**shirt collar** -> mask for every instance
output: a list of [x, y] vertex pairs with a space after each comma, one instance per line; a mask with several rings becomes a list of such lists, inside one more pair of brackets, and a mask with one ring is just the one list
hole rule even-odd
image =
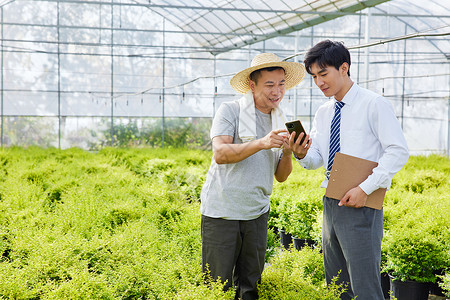
[[[349, 90], [345, 95], [341, 101], [341, 102], [345, 103], [346, 107], [348, 105], [352, 105], [352, 104], [356, 98], [356, 96], [360, 87], [354, 82]], [[337, 101], [336, 99], [333, 100]]]

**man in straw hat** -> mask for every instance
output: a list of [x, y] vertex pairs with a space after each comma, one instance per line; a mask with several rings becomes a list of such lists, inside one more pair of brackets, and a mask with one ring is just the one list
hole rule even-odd
[[280, 182], [287, 180], [292, 168], [292, 152], [289, 146], [284, 117], [279, 107], [286, 90], [294, 87], [303, 79], [306, 73], [304, 66], [299, 63], [281, 61], [274, 53], [265, 53], [255, 56], [250, 67], [236, 74], [230, 81], [231, 86], [244, 96], [238, 100], [224, 103], [220, 106], [213, 121], [211, 133], [213, 148], [213, 159], [201, 195], [202, 266], [205, 273], [209, 273], [212, 279], [226, 281], [225, 288], [236, 287], [236, 298], [255, 300], [258, 296], [256, 287], [263, 271], [267, 238], [267, 230], [270, 196], [272, 189], [274, 176]]
[[333, 199], [323, 196], [323, 250], [326, 280], [329, 284], [334, 276], [339, 276], [338, 282], [348, 282], [347, 292], [342, 295], [341, 299], [357, 299], [362, 300], [375, 299], [380, 300], [384, 299], [380, 281], [381, 244], [383, 232], [383, 211], [365, 206], [368, 195], [380, 188], [389, 188], [392, 178], [403, 166], [407, 161], [409, 156], [407, 144], [391, 104], [387, 99], [357, 85], [350, 79], [350, 53], [342, 43], [325, 40], [312, 47], [307, 53], [304, 62], [307, 70], [325, 96], [333, 98], [320, 106], [316, 113], [311, 132], [311, 139], [307, 136], [308, 144], [299, 145], [290, 138], [290, 146], [299, 162], [305, 168], [313, 170], [325, 165], [326, 171], [321, 187], [327, 187], [335, 153], [338, 152], [379, 163], [370, 176], [358, 186], [349, 190], [341, 199]]

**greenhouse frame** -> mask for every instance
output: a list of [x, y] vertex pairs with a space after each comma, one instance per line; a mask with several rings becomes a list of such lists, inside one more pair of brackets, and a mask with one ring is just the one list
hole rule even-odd
[[[238, 71], [249, 66], [252, 58], [259, 53], [272, 52], [285, 60], [303, 62], [305, 52], [319, 41], [326, 39], [343, 41], [352, 54], [351, 77], [357, 83], [387, 97], [391, 102], [405, 134], [411, 154], [450, 154], [450, 2], [435, 0], [289, 0], [259, 1], [225, 0], [175, 0], [1, 0], [0, 4], [1, 34], [1, 146], [33, 146], [65, 148], [77, 147], [93, 150], [106, 146], [192, 146], [208, 149], [209, 145], [209, 128], [214, 115], [221, 102], [237, 99], [239, 95], [230, 87], [229, 79]], [[299, 86], [287, 92], [281, 105], [289, 119], [300, 119], [308, 132], [318, 106], [327, 101], [308, 74]], [[182, 143], [174, 144], [170, 136], [172, 132], [180, 132], [185, 138]], [[198, 131], [201, 137], [197, 138], [190, 131]]]

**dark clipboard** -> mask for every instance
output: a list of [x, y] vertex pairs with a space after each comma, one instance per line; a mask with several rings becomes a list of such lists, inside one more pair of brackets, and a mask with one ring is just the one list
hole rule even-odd
[[[338, 152], [335, 156], [326, 191], [326, 195], [327, 197], [339, 200], [346, 194], [346, 192], [362, 183], [368, 176], [372, 174], [373, 170], [379, 163], [344, 154]], [[381, 210], [386, 192], [386, 188], [380, 188], [371, 193], [368, 197], [365, 206], [376, 209]]]

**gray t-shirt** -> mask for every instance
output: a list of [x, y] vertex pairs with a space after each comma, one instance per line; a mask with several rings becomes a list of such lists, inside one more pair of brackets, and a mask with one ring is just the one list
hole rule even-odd
[[[269, 211], [270, 197], [273, 186], [273, 178], [282, 152], [269, 150], [260, 151], [237, 163], [223, 164], [217, 164], [213, 158], [201, 195], [201, 214], [209, 217], [236, 220], [252, 220]], [[219, 108], [213, 121], [211, 132], [211, 139], [216, 136], [225, 135], [232, 136], [234, 145], [243, 143], [238, 135], [239, 129], [239, 101], [224, 102]], [[264, 137], [272, 130], [271, 114], [264, 114], [255, 108], [256, 114], [257, 139]]]

